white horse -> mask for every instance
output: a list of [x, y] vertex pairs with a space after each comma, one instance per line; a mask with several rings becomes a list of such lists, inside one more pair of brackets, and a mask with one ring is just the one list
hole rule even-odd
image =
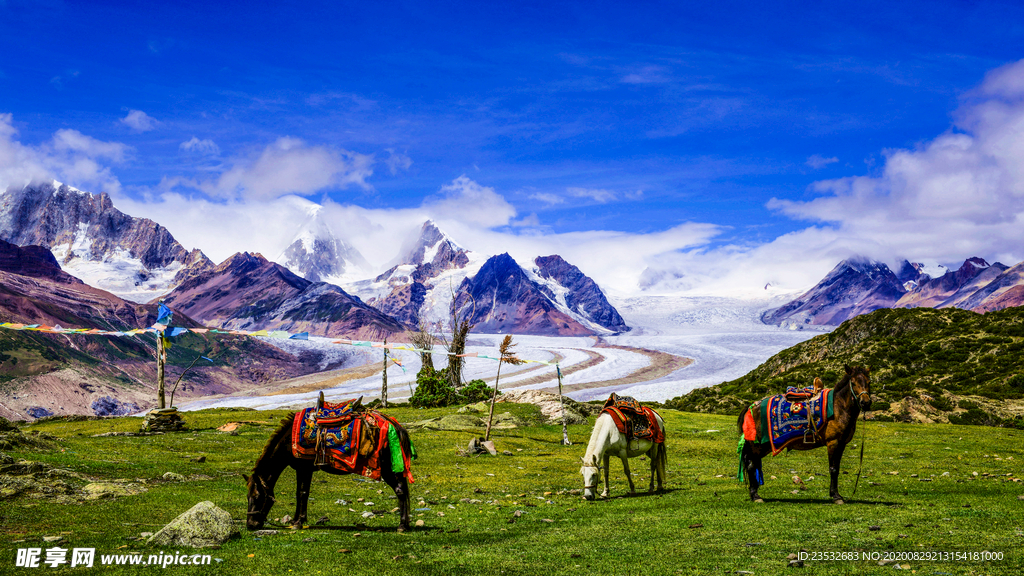
[[[600, 495], [607, 498], [609, 491], [609, 460], [612, 455], [618, 456], [622, 461], [626, 478], [629, 484], [630, 493], [636, 493], [627, 459], [646, 454], [650, 457], [651, 477], [649, 492], [654, 492], [656, 475], [658, 492], [662, 491], [667, 457], [664, 443], [657, 444], [651, 441], [642, 439], [633, 439], [627, 443], [626, 437], [618, 429], [610, 414], [602, 412], [597, 419], [583, 461], [583, 465], [580, 471], [584, 479], [584, 499], [594, 500], [600, 470], [604, 469], [604, 492]], [[660, 415], [656, 415], [658, 424], [664, 432], [664, 423]]]

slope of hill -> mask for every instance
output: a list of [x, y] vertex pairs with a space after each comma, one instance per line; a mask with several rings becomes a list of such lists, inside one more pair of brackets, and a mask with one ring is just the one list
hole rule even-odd
[[[862, 364], [871, 368], [873, 394], [878, 400], [872, 410], [884, 410], [897, 418], [917, 412], [927, 419], [954, 422], [964, 418], [987, 420], [976, 412], [981, 404], [990, 408], [989, 423], [1000, 423], [1024, 413], [1024, 370], [1024, 308], [1013, 308], [981, 314], [954, 308], [942, 309], [917, 308], [913, 309], [882, 309], [847, 321], [830, 333], [818, 336], [780, 352], [743, 377], [669, 400], [668, 405], [686, 410], [735, 413], [754, 400], [784, 391], [787, 386], [808, 386], [816, 376], [822, 378], [828, 386], [838, 381], [844, 365]], [[1003, 400], [1012, 400], [1009, 405], [999, 404]]]
[[[135, 411], [152, 407], [155, 402], [155, 337], [148, 333], [128, 337], [58, 334], [0, 329], [0, 415], [12, 420], [58, 414], [107, 414], [128, 409]], [[121, 331], [151, 326], [156, 320], [156, 305], [137, 304], [85, 284], [62, 272], [45, 247], [20, 248], [3, 242], [0, 246], [0, 322]], [[177, 337], [168, 354], [168, 386], [201, 353], [215, 362], [189, 372], [182, 380], [176, 399], [193, 398], [216, 393], [228, 393], [276, 379], [298, 376], [317, 370], [318, 358], [299, 358], [253, 338], [189, 334]], [[177, 326], [194, 327], [200, 326], [179, 312], [174, 319]]]
[[166, 304], [211, 327], [252, 330], [283, 330], [325, 336], [367, 337], [405, 331], [406, 327], [393, 318], [372, 308], [335, 285], [310, 282], [294, 274], [281, 265], [268, 261], [261, 254], [237, 253], [214, 268], [182, 283], [164, 299]]

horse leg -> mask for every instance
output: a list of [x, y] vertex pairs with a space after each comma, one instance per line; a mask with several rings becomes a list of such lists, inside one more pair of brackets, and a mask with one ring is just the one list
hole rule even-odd
[[609, 493], [609, 471], [610, 455], [605, 453], [603, 460], [604, 470], [604, 492], [600, 495], [604, 498], [608, 497]]
[[655, 486], [655, 480], [658, 474], [658, 444], [654, 444], [647, 454], [650, 460], [650, 475], [651, 477], [648, 492], [653, 494]]
[[838, 490], [838, 481], [839, 477], [841, 460], [846, 446], [844, 443], [838, 441], [828, 446], [830, 481], [830, 496], [833, 500], [835, 504], [844, 504], [844, 499]]
[[635, 494], [635, 488], [634, 483], [632, 478], [627, 456], [623, 456], [621, 459], [623, 464], [624, 470], [625, 475], [628, 481], [630, 494]]
[[392, 472], [382, 472], [381, 476], [382, 480], [390, 486], [394, 491], [399, 503], [399, 512], [400, 518], [399, 531], [405, 531], [409, 529], [410, 523], [410, 497], [407, 480], [404, 474], [396, 474]]
[[312, 476], [314, 469], [311, 467], [302, 467], [296, 469], [296, 505], [295, 514], [292, 521], [292, 525], [299, 528], [307, 522], [307, 507], [310, 490]]
[[664, 492], [664, 481], [667, 474], [666, 467], [667, 469], [667, 450], [664, 443], [659, 444], [657, 473], [658, 475], [658, 492]]
[[762, 473], [762, 457], [758, 450], [753, 446], [751, 442], [744, 443], [743, 454], [743, 463], [748, 482], [750, 499], [756, 503], [764, 503], [758, 492], [760, 484], [759, 478], [763, 478]]

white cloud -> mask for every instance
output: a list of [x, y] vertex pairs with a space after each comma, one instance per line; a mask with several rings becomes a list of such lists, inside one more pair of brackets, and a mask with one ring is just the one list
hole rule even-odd
[[487, 228], [507, 225], [516, 214], [516, 209], [492, 188], [483, 186], [463, 175], [441, 187], [439, 196], [428, 197], [424, 202], [422, 208], [435, 220], [457, 220], [476, 226]]
[[607, 203], [616, 200], [616, 195], [614, 192], [604, 189], [592, 189], [576, 187], [567, 187], [567, 192], [570, 196], [578, 198], [584, 198], [592, 200], [598, 203]]
[[126, 117], [120, 119], [119, 122], [127, 126], [136, 132], [144, 132], [153, 130], [160, 124], [157, 120], [148, 115], [144, 112], [139, 110], [130, 110]]
[[837, 157], [826, 158], [818, 154], [814, 154], [807, 159], [805, 163], [808, 166], [814, 169], [820, 169], [828, 165], [839, 161]]
[[216, 156], [220, 154], [220, 150], [216, 143], [208, 139], [199, 139], [194, 136], [189, 140], [179, 144], [179, 150], [186, 153], [207, 156]]
[[237, 158], [227, 170], [214, 180], [201, 183], [199, 188], [213, 197], [231, 199], [243, 198], [258, 201], [266, 201], [290, 194], [309, 195], [331, 188], [343, 188], [354, 185], [365, 190], [373, 189], [365, 180], [373, 173], [374, 156], [320, 146], [310, 146], [297, 138], [282, 137], [253, 157]]
[[389, 153], [389, 157], [384, 162], [392, 175], [396, 175], [400, 171], [408, 170], [411, 166], [413, 162], [409, 156], [404, 154], [398, 153], [391, 149], [385, 150]]
[[90, 189], [97, 192], [117, 192], [121, 186], [108, 164], [124, 162], [132, 149], [128, 146], [117, 142], [105, 142], [70, 129], [58, 130], [50, 140], [37, 146], [24, 145], [18, 139], [18, 133], [11, 114], [0, 114], [0, 191], [10, 185], [24, 185], [32, 181], [56, 179], [84, 189]]
[[1012, 265], [1024, 255], [1024, 124], [1024, 60], [993, 70], [957, 111], [955, 128], [914, 149], [887, 150], [884, 168], [879, 176], [857, 176], [818, 182], [813, 188], [823, 196], [802, 202], [773, 199], [768, 206], [792, 217], [830, 223], [836, 235], [871, 241], [875, 248], [869, 256], [892, 261], [900, 256], [957, 264], [967, 257], [1004, 258]]

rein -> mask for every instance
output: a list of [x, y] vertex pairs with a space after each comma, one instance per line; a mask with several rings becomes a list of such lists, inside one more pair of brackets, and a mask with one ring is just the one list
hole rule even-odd
[[591, 485], [585, 485], [584, 489], [596, 490], [600, 480], [600, 476], [599, 472], [601, 471], [603, 467], [599, 465], [590, 465], [583, 463], [582, 469], [592, 468], [597, 470], [599, 473], [594, 476], [595, 480], [595, 483]]
[[864, 420], [865, 424], [862, 428], [862, 438], [860, 452], [859, 464], [857, 476], [855, 480], [855, 485], [854, 490], [851, 496], [855, 496], [858, 487], [863, 465], [863, 460], [865, 444], [866, 434], [866, 417], [867, 415], [865, 411], [864, 416]]

